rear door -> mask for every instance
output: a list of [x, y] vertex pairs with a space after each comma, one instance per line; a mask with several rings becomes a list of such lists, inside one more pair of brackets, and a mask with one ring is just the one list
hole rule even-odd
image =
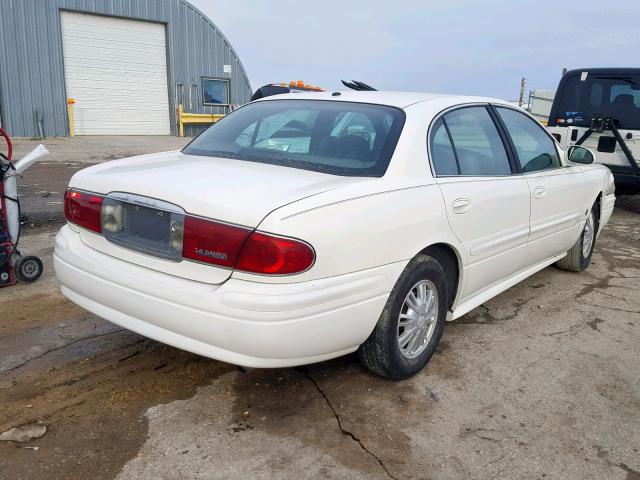
[[585, 206], [590, 202], [587, 198], [588, 190], [582, 173], [579, 167], [574, 165], [564, 165], [554, 141], [547, 131], [535, 120], [521, 112], [508, 107], [496, 107], [495, 111], [503, 124], [513, 148], [519, 169], [525, 178], [529, 188], [531, 199], [531, 209], [530, 232], [527, 250], [527, 255], [533, 263], [538, 263], [568, 250], [578, 240], [580, 221], [586, 217]]
[[529, 233], [530, 196], [528, 184], [522, 175], [514, 174], [515, 167], [505, 148], [504, 140], [495, 124], [491, 110], [485, 105], [475, 105], [450, 110], [435, 121], [430, 130], [430, 153], [434, 174], [443, 196], [451, 228], [464, 247], [467, 258], [466, 279], [462, 294], [462, 300], [472, 296], [511, 276], [524, 268], [528, 262], [524, 254]]

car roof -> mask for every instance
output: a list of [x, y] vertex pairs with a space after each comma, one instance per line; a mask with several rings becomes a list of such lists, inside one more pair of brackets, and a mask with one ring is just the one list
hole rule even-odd
[[581, 74], [582, 72], [586, 72], [597, 75], [619, 75], [640, 74], [640, 68], [618, 68], [620, 67], [606, 68], [599, 67], [597, 68], [591, 68], [573, 69], [566, 72], [565, 76]]
[[303, 92], [273, 95], [257, 101], [268, 101], [288, 99], [305, 100], [320, 100], [343, 101], [386, 105], [400, 108], [404, 108], [418, 103], [429, 102], [437, 102], [441, 104], [454, 105], [469, 103], [497, 103], [509, 105], [507, 101], [486, 97], [455, 95], [435, 93], [411, 92], [379, 91], [350, 91]]

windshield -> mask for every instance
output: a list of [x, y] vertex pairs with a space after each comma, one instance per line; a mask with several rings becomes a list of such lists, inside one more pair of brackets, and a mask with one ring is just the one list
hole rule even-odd
[[211, 156], [278, 165], [346, 176], [381, 176], [385, 173], [404, 123], [404, 113], [398, 109], [386, 106], [336, 101], [304, 100], [270, 100], [249, 104], [228, 115], [208, 129], [182, 150], [184, 154]]
[[619, 128], [630, 129], [640, 129], [640, 75], [624, 75], [586, 74], [574, 75], [567, 79], [561, 92], [558, 92], [557, 105], [554, 109], [555, 115], [552, 122], [559, 125], [571, 125], [589, 127], [593, 116], [598, 115], [615, 119]]

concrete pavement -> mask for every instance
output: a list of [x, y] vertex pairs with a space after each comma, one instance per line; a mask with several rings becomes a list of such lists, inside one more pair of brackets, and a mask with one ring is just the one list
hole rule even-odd
[[27, 230], [22, 250], [43, 255], [47, 271], [42, 281], [0, 291], [0, 433], [16, 426], [41, 422], [49, 429], [44, 436], [24, 444], [0, 442], [0, 479], [226, 479], [233, 478], [530, 479], [534, 478], [638, 480], [640, 476], [640, 248], [640, 199], [620, 198], [610, 225], [597, 242], [592, 266], [580, 275], [549, 267], [447, 326], [441, 343], [428, 368], [411, 380], [393, 383], [370, 374], [352, 356], [302, 368], [248, 371], [161, 345], [103, 321], [62, 298], [51, 270], [52, 226]]

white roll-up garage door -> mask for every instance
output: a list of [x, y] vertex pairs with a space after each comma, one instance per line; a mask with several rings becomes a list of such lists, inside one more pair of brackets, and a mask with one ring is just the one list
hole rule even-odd
[[169, 105], [168, 100], [166, 38], [164, 24], [63, 11], [61, 12], [65, 75], [67, 95], [78, 102], [74, 105], [76, 135], [165, 135], [170, 133]]

